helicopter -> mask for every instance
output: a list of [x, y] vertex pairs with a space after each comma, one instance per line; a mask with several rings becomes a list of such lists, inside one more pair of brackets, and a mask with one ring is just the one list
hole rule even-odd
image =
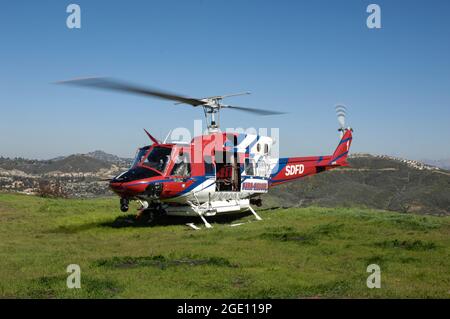
[[[207, 229], [212, 227], [207, 218], [212, 216], [250, 211], [258, 221], [262, 219], [251, 205], [260, 207], [262, 203], [261, 195], [266, 193], [274, 186], [340, 167], [348, 166], [347, 159], [352, 140], [353, 128], [345, 126], [346, 107], [342, 105], [335, 106], [339, 124], [340, 140], [336, 149], [331, 155], [279, 158], [272, 154], [272, 148], [275, 142], [272, 137], [253, 134], [222, 132], [219, 124], [220, 112], [225, 109], [241, 111], [259, 115], [278, 115], [284, 112], [223, 104], [223, 99], [230, 97], [251, 94], [247, 92], [201, 98], [193, 98], [160, 90], [136, 85], [110, 78], [84, 78], [58, 82], [59, 83], [140, 95], [173, 101], [177, 104], [186, 104], [196, 108], [202, 108], [207, 125], [207, 133], [195, 137], [188, 143], [160, 141], [144, 129], [152, 144], [138, 148], [131, 167], [126, 171], [109, 180], [109, 188], [120, 197], [120, 210], [127, 213], [131, 201], [139, 201], [138, 216], [146, 213], [149, 223], [153, 222], [162, 215], [175, 216], [199, 216]], [[187, 223], [191, 228], [200, 229], [192, 223]]]

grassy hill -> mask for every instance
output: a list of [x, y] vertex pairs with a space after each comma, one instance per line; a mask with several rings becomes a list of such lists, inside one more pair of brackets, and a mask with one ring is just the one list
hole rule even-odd
[[311, 205], [330, 207], [342, 206], [349, 207], [364, 207], [411, 213], [439, 215], [450, 215], [450, 172], [443, 170], [420, 170], [398, 160], [382, 157], [368, 156], [349, 159], [350, 168], [338, 169], [305, 178], [300, 180], [275, 187], [263, 198], [266, 207], [303, 207]]
[[[108, 198], [84, 200], [66, 199], [45, 199], [37, 197], [0, 193], [0, 298], [26, 297], [37, 298], [105, 298], [140, 297], [159, 298], [236, 297], [240, 298], [367, 297], [371, 298], [388, 297], [427, 297], [450, 298], [450, 217], [422, 216], [353, 208], [301, 208], [261, 211], [263, 221], [255, 222], [252, 216], [241, 216], [239, 222], [252, 222], [236, 227], [229, 227], [230, 221], [211, 219], [214, 229], [195, 231], [188, 228], [183, 219], [173, 219], [151, 227], [117, 211], [117, 199]], [[81, 266], [81, 289], [66, 289], [66, 266], [73, 263]], [[381, 266], [381, 289], [368, 289], [366, 267], [373, 262]]]

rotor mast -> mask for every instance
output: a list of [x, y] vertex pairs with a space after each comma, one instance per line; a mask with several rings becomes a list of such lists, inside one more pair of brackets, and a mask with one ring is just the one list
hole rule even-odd
[[[220, 118], [219, 116], [220, 108], [209, 108], [205, 106], [203, 106], [206, 124], [207, 124], [208, 132], [215, 132], [220, 131]], [[217, 118], [216, 120], [216, 116], [217, 114]]]

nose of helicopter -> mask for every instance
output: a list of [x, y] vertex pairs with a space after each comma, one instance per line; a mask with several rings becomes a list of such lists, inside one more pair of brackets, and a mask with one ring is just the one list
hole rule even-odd
[[113, 179], [112, 179], [109, 184], [109, 188], [115, 193], [119, 195], [120, 195], [126, 191], [126, 187], [125, 186], [124, 187], [122, 182], [118, 182], [117, 180]]
[[148, 184], [145, 182], [137, 180], [132, 180], [128, 182], [120, 182], [112, 180], [109, 185], [110, 189], [119, 196], [122, 197], [133, 197], [137, 195], [141, 194], [145, 192]]
[[113, 179], [109, 182], [109, 188], [114, 191], [122, 189], [122, 188], [121, 184], [123, 183], [117, 182]]
[[113, 192], [122, 197], [132, 197], [132, 196], [144, 193], [159, 194], [160, 190], [158, 186], [154, 184], [161, 179], [161, 175], [155, 171], [145, 168], [137, 167], [129, 170], [120, 174], [112, 179], [109, 184], [109, 187]]
[[128, 171], [127, 171], [118, 175], [111, 179], [109, 183], [109, 187], [112, 191], [116, 193], [120, 193], [124, 188], [123, 189], [122, 185], [126, 180], [121, 177], [125, 175], [126, 175]]

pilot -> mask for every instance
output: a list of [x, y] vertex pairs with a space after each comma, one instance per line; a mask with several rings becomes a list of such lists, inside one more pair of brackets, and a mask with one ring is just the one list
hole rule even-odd
[[180, 154], [177, 158], [175, 162], [175, 165], [172, 172], [172, 175], [179, 176], [189, 176], [190, 172], [190, 169], [189, 160], [186, 154]]
[[167, 155], [159, 159], [159, 163], [158, 168], [159, 171], [163, 171], [166, 166], [166, 165], [170, 158], [170, 155]]

